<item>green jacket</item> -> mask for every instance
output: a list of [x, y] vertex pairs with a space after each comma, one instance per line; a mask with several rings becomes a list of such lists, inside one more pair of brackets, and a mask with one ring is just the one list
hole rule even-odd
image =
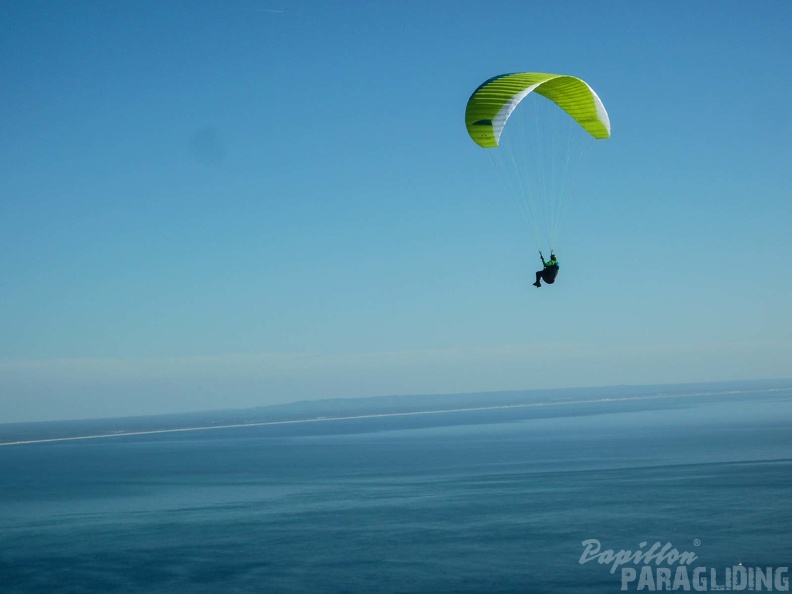
[[558, 266], [558, 262], [557, 260], [553, 260], [545, 261], [543, 257], [542, 256], [542, 261], [545, 268], [553, 267], [554, 266]]

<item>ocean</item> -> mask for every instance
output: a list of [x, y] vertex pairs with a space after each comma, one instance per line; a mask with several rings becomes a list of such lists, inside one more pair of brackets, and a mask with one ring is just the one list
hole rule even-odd
[[[480, 407], [423, 414], [351, 415], [294, 422], [5, 445], [0, 448], [0, 591], [4, 593], [540, 593], [687, 590], [741, 589], [740, 572], [755, 582], [760, 571], [764, 590], [786, 590], [792, 561], [792, 381], [787, 386], [636, 399], [620, 397], [488, 410]], [[42, 432], [38, 425], [13, 429], [18, 442]]]

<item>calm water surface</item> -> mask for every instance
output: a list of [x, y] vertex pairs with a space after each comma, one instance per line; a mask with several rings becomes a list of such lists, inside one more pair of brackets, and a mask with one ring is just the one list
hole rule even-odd
[[666, 544], [698, 555], [697, 566], [792, 566], [792, 391], [777, 391], [726, 398], [688, 399], [672, 403], [644, 402], [628, 407], [606, 402], [534, 415], [514, 412], [516, 421], [500, 416], [495, 423], [487, 411], [466, 413], [466, 424], [425, 425], [425, 419], [400, 418], [396, 427], [371, 419], [48, 443], [0, 447], [0, 591], [4, 593], [60, 592], [349, 592], [620, 592], [620, 573], [594, 561], [580, 564], [584, 539], [599, 539], [603, 549], [637, 549], [641, 542]]

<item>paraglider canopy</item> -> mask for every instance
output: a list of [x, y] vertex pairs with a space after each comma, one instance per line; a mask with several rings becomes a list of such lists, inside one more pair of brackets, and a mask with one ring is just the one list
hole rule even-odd
[[475, 142], [485, 148], [497, 147], [504, 125], [515, 108], [529, 93], [534, 92], [554, 102], [573, 118], [585, 130], [595, 138], [601, 139], [610, 137], [610, 122], [604, 106], [594, 90], [584, 81], [572, 76], [542, 73], [514, 73], [493, 77], [478, 87], [471, 96], [467, 105], [465, 119], [468, 132]]
[[518, 72], [492, 77], [476, 88], [468, 100], [465, 112], [465, 124], [470, 137], [481, 147], [494, 150], [485, 151], [507, 193], [515, 198], [537, 248], [554, 247], [569, 198], [574, 194], [584, 153], [594, 140], [610, 138], [611, 129], [609, 117], [601, 99], [586, 82], [574, 76], [536, 72]]

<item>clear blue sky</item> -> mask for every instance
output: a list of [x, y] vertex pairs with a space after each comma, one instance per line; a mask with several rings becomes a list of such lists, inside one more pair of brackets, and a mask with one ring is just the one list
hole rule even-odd
[[[258, 405], [314, 398], [784, 377], [792, 376], [792, 114], [792, 4], [786, 1], [648, 2], [313, 1], [285, 0], [62, 2], [0, 0], [0, 421], [109, 416]], [[500, 193], [491, 163], [467, 136], [463, 119], [466, 100], [477, 84], [496, 74], [518, 70], [579, 75], [596, 89], [612, 116], [613, 136], [589, 151], [586, 173], [560, 234], [561, 277], [554, 287], [530, 287], [539, 259], [512, 202]]]

